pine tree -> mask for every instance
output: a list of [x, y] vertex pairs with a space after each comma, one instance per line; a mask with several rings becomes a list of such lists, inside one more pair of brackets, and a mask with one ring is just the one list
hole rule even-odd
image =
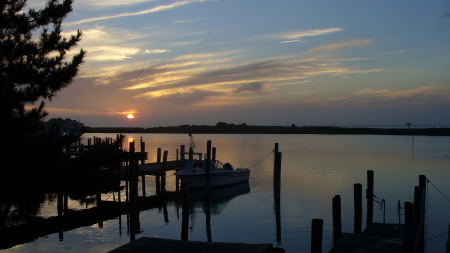
[[58, 91], [70, 85], [77, 73], [85, 55], [82, 49], [69, 60], [66, 59], [67, 52], [80, 41], [82, 32], [78, 31], [73, 36], [63, 37], [61, 26], [64, 19], [72, 10], [72, 0], [48, 0], [45, 6], [41, 9], [25, 9], [27, 0], [0, 0], [0, 149], [0, 187], [7, 185], [30, 185], [43, 180], [36, 179], [51, 175], [58, 175], [55, 170], [67, 167], [63, 161], [65, 157], [62, 153], [64, 139], [52, 133], [46, 134], [41, 133], [42, 119], [48, 114], [44, 109], [44, 100], [51, 100]]
[[[44, 99], [51, 100], [55, 93], [66, 87], [72, 82], [78, 71], [80, 64], [82, 64], [85, 53], [82, 49], [67, 63], [65, 54], [80, 41], [83, 32], [79, 31], [68, 38], [61, 36], [61, 25], [63, 20], [72, 9], [72, 0], [65, 0], [61, 3], [57, 0], [49, 0], [44, 8], [39, 10], [31, 9], [23, 11], [27, 0], [0, 0], [0, 115], [1, 123], [8, 125], [14, 130], [33, 127], [38, 121], [47, 115], [44, 109]], [[34, 105], [40, 102], [39, 106]], [[32, 109], [27, 109], [30, 105]]]

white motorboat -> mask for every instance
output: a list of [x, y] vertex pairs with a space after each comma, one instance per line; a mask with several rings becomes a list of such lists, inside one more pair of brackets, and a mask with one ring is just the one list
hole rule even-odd
[[[217, 160], [210, 160], [210, 187], [212, 188], [235, 184], [242, 182], [248, 182], [249, 178], [250, 170], [246, 168], [245, 169], [239, 168], [235, 169], [232, 165], [228, 163], [224, 164]], [[204, 188], [206, 184], [206, 166], [205, 160], [186, 160], [184, 166], [178, 171], [174, 175], [178, 176], [183, 183], [188, 183], [191, 188]]]

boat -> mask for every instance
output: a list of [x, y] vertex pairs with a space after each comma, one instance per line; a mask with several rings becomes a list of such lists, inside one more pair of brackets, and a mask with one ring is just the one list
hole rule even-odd
[[[210, 160], [210, 188], [222, 187], [224, 186], [236, 184], [243, 182], [248, 182], [250, 173], [250, 170], [247, 168], [235, 168], [229, 163], [222, 164], [219, 160]], [[174, 174], [179, 177], [182, 183], [188, 183], [191, 188], [205, 188], [206, 182], [206, 160], [194, 160], [186, 160], [184, 166]]]

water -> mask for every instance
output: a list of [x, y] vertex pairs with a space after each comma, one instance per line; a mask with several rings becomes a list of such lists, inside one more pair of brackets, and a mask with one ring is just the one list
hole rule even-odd
[[[372, 169], [375, 173], [375, 196], [386, 201], [386, 223], [398, 223], [397, 200], [413, 202], [414, 186], [418, 185], [418, 176], [422, 174], [429, 178], [427, 205], [427, 238], [441, 235], [427, 242], [429, 252], [444, 252], [448, 228], [450, 221], [450, 201], [443, 196], [450, 197], [449, 171], [450, 159], [450, 137], [397, 136], [331, 135], [219, 135], [196, 134], [195, 138], [196, 152], [206, 152], [206, 140], [212, 140], [212, 146], [217, 148], [217, 159], [223, 162], [230, 162], [236, 167], [251, 167], [249, 190], [241, 189], [240, 194], [211, 204], [211, 233], [207, 232], [205, 205], [200, 201], [191, 205], [188, 235], [190, 241], [207, 241], [209, 237], [214, 242], [270, 243], [283, 248], [288, 252], [310, 252], [310, 239], [311, 219], [322, 218], [324, 223], [323, 252], [327, 252], [332, 242], [332, 198], [336, 195], [341, 195], [343, 232], [353, 232], [353, 183], [360, 183], [366, 188], [366, 171]], [[97, 224], [64, 232], [64, 238], [61, 242], [57, 234], [52, 234], [34, 241], [5, 250], [7, 252], [105, 252], [129, 242], [126, 214], [113, 220], [104, 221], [102, 228]], [[181, 240], [182, 212], [180, 203], [170, 202], [164, 207], [141, 211], [139, 220], [142, 232], [135, 237], [148, 236]], [[186, 134], [126, 134], [137, 141], [142, 136], [149, 154], [148, 162], [156, 161], [157, 147], [168, 150], [168, 160], [176, 160], [176, 151], [182, 144], [188, 146], [189, 138]], [[279, 143], [279, 150], [282, 154], [282, 171], [279, 227], [277, 228], [272, 176], [274, 143]], [[146, 176], [146, 196], [155, 195], [154, 176]], [[55, 203], [43, 205], [41, 216], [57, 215]], [[383, 212], [375, 202], [374, 209], [374, 222], [383, 222]], [[175, 191], [175, 177], [168, 172], [167, 190]], [[114, 136], [108, 134], [86, 134], [84, 138]], [[84, 209], [75, 201], [70, 201], [70, 209]], [[112, 199], [112, 193], [102, 194], [102, 199]], [[363, 224], [365, 224], [365, 200], [363, 200]]]

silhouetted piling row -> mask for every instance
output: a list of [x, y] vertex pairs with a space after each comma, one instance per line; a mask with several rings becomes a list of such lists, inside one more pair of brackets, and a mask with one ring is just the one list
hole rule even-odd
[[[404, 202], [404, 224], [373, 223], [373, 202], [375, 197], [373, 188], [374, 184], [374, 173], [370, 169], [367, 173], [367, 187], [366, 191], [367, 207], [367, 215], [366, 228], [361, 234], [362, 212], [362, 188], [361, 184], [354, 184], [354, 233], [343, 233], [341, 221], [341, 199], [340, 195], [336, 195], [332, 201], [333, 235], [333, 247], [330, 252], [364, 252], [376, 249], [380, 252], [424, 252], [425, 232], [424, 234], [425, 221], [424, 217], [425, 209], [426, 178], [423, 174], [419, 176], [419, 186], [414, 187], [414, 203], [408, 202]], [[311, 252], [320, 252], [322, 244], [321, 237], [317, 234], [320, 229], [317, 224], [321, 223], [315, 219], [313, 221], [311, 245]], [[399, 216], [401, 208], [397, 207]]]

